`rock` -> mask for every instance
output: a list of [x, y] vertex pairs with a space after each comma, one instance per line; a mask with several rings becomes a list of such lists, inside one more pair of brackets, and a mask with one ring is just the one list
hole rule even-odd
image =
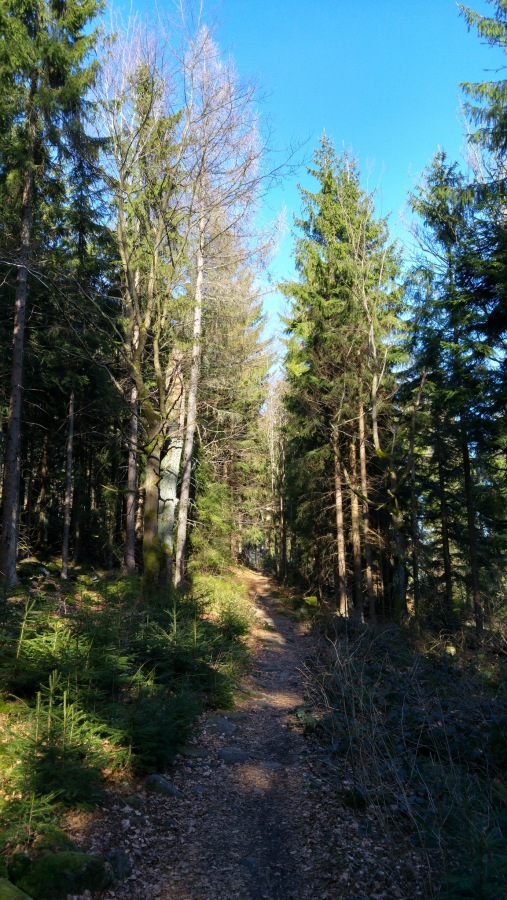
[[232, 765], [246, 763], [251, 759], [250, 754], [238, 748], [232, 747], [223, 747], [218, 752], [219, 758], [227, 765]]
[[235, 712], [228, 712], [224, 713], [225, 717], [231, 722], [236, 722], [240, 723], [247, 720], [249, 715], [247, 712], [241, 711], [237, 711]]
[[180, 751], [181, 755], [187, 758], [202, 759], [208, 758], [210, 756], [210, 752], [203, 748], [199, 748], [191, 746], [184, 746]]
[[113, 876], [117, 881], [125, 881], [132, 873], [132, 865], [128, 853], [120, 849], [111, 849], [106, 856], [106, 860], [110, 864]]
[[31, 864], [29, 869], [17, 883], [17, 887], [29, 894], [34, 900], [65, 900], [68, 894], [83, 894], [85, 890], [98, 891], [105, 889], [110, 882], [110, 877], [103, 860], [96, 856], [76, 851], [66, 851], [58, 853], [49, 853], [37, 859]]
[[30, 900], [29, 895], [6, 879], [7, 878], [0, 877], [0, 900]]
[[202, 785], [198, 784], [194, 784], [191, 789], [191, 792], [196, 795], [201, 796], [204, 794], [204, 789]]
[[260, 763], [260, 768], [267, 770], [279, 770], [284, 768], [283, 764], [279, 762], [270, 760], [265, 760]]
[[215, 715], [208, 718], [205, 728], [208, 733], [215, 734], [223, 734], [228, 736], [233, 734], [236, 730], [236, 726], [231, 722], [222, 716]]
[[160, 775], [156, 774], [152, 774], [147, 777], [145, 783], [146, 789], [161, 794], [178, 798], [184, 798], [182, 792], [169, 782], [167, 779]]

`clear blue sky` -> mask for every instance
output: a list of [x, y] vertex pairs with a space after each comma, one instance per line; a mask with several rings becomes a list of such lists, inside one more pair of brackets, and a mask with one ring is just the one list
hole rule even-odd
[[[354, 153], [370, 189], [379, 184], [378, 209], [384, 215], [390, 212], [392, 233], [404, 240], [406, 236], [400, 219], [408, 191], [440, 145], [453, 158], [459, 158], [463, 144], [459, 82], [494, 77], [494, 68], [502, 64], [504, 56], [481, 43], [475, 32], [469, 32], [454, 0], [312, 0], [210, 0], [209, 17], [217, 22], [214, 34], [223, 51], [232, 55], [240, 75], [255, 78], [266, 97], [260, 108], [274, 129], [276, 146], [282, 147], [293, 141], [308, 142], [304, 153], [308, 161], [324, 130], [338, 149], [347, 148]], [[268, 198], [274, 214], [285, 205], [289, 230], [299, 209], [298, 181], [311, 189], [312, 183], [302, 166], [301, 171]], [[273, 268], [274, 279], [292, 277], [290, 233], [280, 246]], [[131, 0], [134, 11], [156, 10], [156, 0]], [[485, 0], [471, 0], [470, 5], [479, 12], [491, 15], [493, 6]], [[266, 307], [276, 311], [277, 300], [273, 296]]]

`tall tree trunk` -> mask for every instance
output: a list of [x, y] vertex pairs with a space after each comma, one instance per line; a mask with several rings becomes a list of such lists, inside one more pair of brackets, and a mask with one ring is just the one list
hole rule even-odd
[[452, 599], [452, 576], [448, 524], [448, 512], [443, 465], [441, 455], [441, 448], [438, 446], [438, 468], [440, 504], [441, 532], [443, 553], [445, 588], [445, 612], [448, 622], [452, 615], [453, 600]]
[[361, 491], [363, 499], [362, 504], [363, 535], [364, 539], [365, 557], [365, 568], [367, 595], [370, 621], [374, 623], [376, 614], [375, 605], [375, 598], [373, 582], [372, 547], [370, 529], [370, 522], [368, 496], [368, 485], [366, 457], [365, 422], [363, 401], [361, 397], [359, 408], [359, 445], [361, 485]]
[[[31, 238], [33, 187], [34, 183], [32, 159], [29, 158], [24, 177], [21, 212], [21, 242], [15, 299], [11, 385], [4, 468], [2, 535], [2, 540], [0, 573], [5, 586], [10, 587], [17, 583], [16, 567], [19, 531], [21, 428], [21, 414], [23, 382], [24, 345], [27, 299], [27, 285]], [[29, 127], [35, 140], [35, 111], [30, 114]], [[32, 102], [36, 86], [36, 81], [33, 77], [29, 100]]]
[[47, 544], [48, 536], [48, 515], [47, 510], [48, 488], [48, 460], [47, 455], [48, 437], [45, 433], [43, 440], [40, 473], [40, 483], [38, 524], [38, 545], [42, 547]]
[[132, 383], [130, 401], [130, 415], [128, 445], [127, 490], [126, 524], [125, 559], [127, 575], [132, 576], [136, 573], [135, 551], [136, 543], [137, 482], [138, 431], [138, 391], [136, 385]]
[[333, 434], [334, 468], [335, 502], [336, 526], [337, 558], [337, 572], [338, 580], [337, 601], [340, 615], [344, 616], [348, 616], [348, 604], [346, 570], [345, 540], [343, 511], [342, 472], [339, 445], [339, 436], [336, 429]]
[[413, 583], [414, 613], [417, 618], [420, 608], [419, 558], [419, 530], [417, 510], [416, 476], [415, 463], [415, 455], [412, 454], [411, 462], [410, 481], [411, 521], [412, 553], [412, 573]]
[[354, 616], [358, 621], [363, 621], [362, 573], [361, 556], [361, 543], [359, 509], [359, 502], [357, 494], [357, 459], [356, 438], [352, 437], [349, 448], [351, 488], [350, 491], [351, 515], [352, 546], [353, 554], [354, 590]]
[[165, 557], [167, 582], [171, 584], [173, 575], [174, 545], [174, 531], [178, 480], [183, 449], [183, 440], [185, 416], [185, 395], [182, 382], [180, 382], [179, 412], [175, 403], [173, 407], [173, 415], [178, 417], [173, 419], [169, 426], [168, 432], [170, 441], [168, 449], [161, 459], [160, 472], [159, 497], [158, 534], [163, 553]]
[[473, 489], [468, 441], [465, 431], [462, 438], [462, 450], [465, 492], [467, 515], [468, 535], [469, 553], [471, 573], [473, 606], [476, 629], [479, 634], [483, 629], [483, 612], [480, 594], [477, 549], [477, 544], [475, 518], [475, 509], [473, 499]]
[[61, 579], [67, 579], [68, 573], [69, 543], [70, 526], [72, 502], [73, 451], [74, 429], [74, 392], [70, 394], [69, 407], [69, 426], [67, 443], [66, 462], [66, 484], [64, 506], [64, 519], [62, 549], [62, 560]]
[[153, 428], [151, 434], [147, 449], [147, 459], [145, 473], [144, 493], [143, 538], [143, 585], [147, 591], [151, 591], [158, 582], [160, 571], [160, 547], [158, 539], [159, 478], [160, 474], [161, 438], [158, 428]]
[[197, 395], [200, 367], [200, 360], [202, 317], [202, 301], [204, 270], [204, 221], [201, 216], [198, 227], [198, 240], [196, 266], [196, 278], [191, 369], [188, 395], [187, 414], [180, 495], [178, 511], [178, 523], [174, 572], [174, 586], [181, 590], [184, 585], [185, 563], [185, 549], [187, 537], [187, 528], [190, 492], [191, 470], [197, 411]]

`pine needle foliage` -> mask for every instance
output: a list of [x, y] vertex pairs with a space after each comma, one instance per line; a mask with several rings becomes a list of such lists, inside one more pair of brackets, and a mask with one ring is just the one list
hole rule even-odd
[[151, 600], [148, 612], [142, 602], [141, 584], [138, 578], [110, 579], [77, 592], [68, 587], [50, 594], [41, 589], [34, 599], [10, 598], [5, 602], [0, 630], [2, 705], [0, 711], [0, 819], [5, 832], [3, 841], [30, 841], [35, 833], [57, 818], [65, 807], [98, 802], [109, 774], [120, 769], [126, 777], [164, 770], [188, 739], [194, 719], [201, 709], [227, 706], [231, 703], [233, 678], [247, 658], [242, 639], [249, 626], [241, 612], [234, 613], [234, 584], [231, 578], [226, 603], [209, 592], [181, 597], [167, 590]]

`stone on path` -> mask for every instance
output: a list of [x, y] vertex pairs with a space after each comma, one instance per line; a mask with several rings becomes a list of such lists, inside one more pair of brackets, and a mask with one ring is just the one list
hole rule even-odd
[[219, 758], [227, 765], [242, 764], [251, 761], [251, 755], [239, 748], [233, 747], [223, 747], [218, 752]]
[[169, 782], [167, 779], [160, 775], [156, 774], [152, 774], [147, 777], [145, 783], [146, 788], [157, 793], [164, 794], [168, 796], [173, 796], [177, 798], [183, 798], [184, 796], [181, 791]]
[[206, 731], [211, 734], [215, 734], [232, 735], [236, 730], [236, 726], [226, 718], [218, 715], [208, 717], [205, 725]]

